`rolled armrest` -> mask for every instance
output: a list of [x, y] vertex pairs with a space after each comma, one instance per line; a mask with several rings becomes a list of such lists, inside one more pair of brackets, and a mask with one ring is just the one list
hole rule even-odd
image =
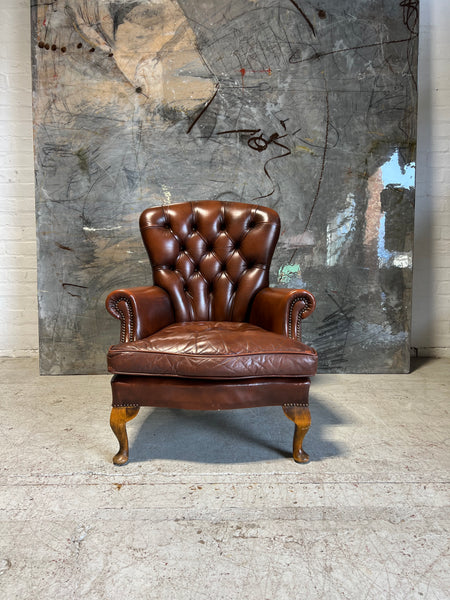
[[291, 338], [301, 339], [301, 321], [312, 313], [315, 308], [315, 298], [311, 293], [305, 290], [288, 289], [280, 288], [271, 288], [267, 287], [260, 291], [256, 296], [251, 309], [249, 322], [270, 331], [284, 335]]
[[121, 342], [134, 341], [148, 336], [162, 328], [174, 322], [174, 315], [172, 305], [168, 294], [162, 289], [156, 286], [149, 286], [115, 290], [109, 294], [106, 300], [106, 307], [109, 313], [121, 321]]

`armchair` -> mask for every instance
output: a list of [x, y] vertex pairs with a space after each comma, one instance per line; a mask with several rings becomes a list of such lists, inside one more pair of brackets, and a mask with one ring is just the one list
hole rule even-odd
[[129, 453], [126, 423], [137, 415], [141, 406], [166, 407], [199, 410], [216, 410], [274, 405], [281, 405], [286, 416], [295, 423], [293, 457], [296, 462], [307, 462], [309, 458], [302, 446], [311, 421], [308, 398], [310, 379], [317, 371], [316, 351], [301, 342], [301, 322], [315, 309], [315, 298], [307, 291], [268, 287], [270, 264], [280, 231], [279, 216], [274, 210], [256, 205], [218, 201], [200, 201], [149, 208], [140, 216], [140, 230], [152, 265], [154, 285], [116, 290], [107, 296], [106, 309], [121, 322], [121, 342], [108, 350], [108, 370], [113, 373], [111, 427], [119, 442], [119, 450], [113, 459], [114, 464], [123, 466], [128, 460]]

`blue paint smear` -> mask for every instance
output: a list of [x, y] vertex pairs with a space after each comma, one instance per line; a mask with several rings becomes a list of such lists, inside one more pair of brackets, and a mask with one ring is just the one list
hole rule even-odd
[[[381, 166], [382, 181], [384, 187], [391, 186], [405, 188], [415, 187], [415, 163], [403, 164], [400, 160], [399, 150], [397, 149], [393, 154], [390, 159]], [[404, 265], [405, 260], [407, 263], [410, 256], [410, 253], [401, 253], [387, 250], [385, 243], [385, 236], [386, 214], [382, 211], [380, 215], [377, 250], [379, 267], [400, 266]]]
[[380, 218], [379, 230], [378, 239], [378, 254], [379, 266], [380, 268], [388, 265], [389, 261], [392, 256], [392, 252], [391, 252], [385, 248], [385, 220], [386, 216], [385, 213], [381, 213]]
[[399, 153], [397, 149], [390, 159], [381, 167], [383, 186], [391, 185], [405, 188], [414, 187], [415, 183], [415, 163], [410, 163], [401, 167]]

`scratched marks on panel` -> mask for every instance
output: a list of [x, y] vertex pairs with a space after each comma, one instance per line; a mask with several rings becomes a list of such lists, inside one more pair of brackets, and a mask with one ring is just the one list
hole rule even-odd
[[322, 371], [407, 371], [414, 184], [418, 2], [413, 0], [324, 0], [319, 3], [302, 0], [56, 0], [32, 0], [34, 106], [39, 257], [39, 293], [41, 370], [46, 373], [104, 372], [104, 349], [117, 339], [117, 326], [104, 311], [103, 298], [113, 288], [151, 283], [151, 274], [137, 228], [138, 215], [146, 206], [210, 198], [260, 203], [278, 210], [284, 227], [274, 259], [272, 283], [292, 287], [307, 287], [317, 295], [318, 310], [304, 325], [305, 340], [319, 349]]
[[[281, 135], [275, 131], [268, 136], [265, 136], [260, 129], [253, 130], [249, 129], [236, 129], [238, 130], [218, 131], [216, 135], [243, 134], [248, 135], [247, 146], [252, 150], [258, 152], [264, 152], [272, 143], [284, 151], [284, 153], [274, 156], [266, 160], [263, 166], [263, 170], [265, 175], [272, 185], [271, 191], [267, 194], [260, 196], [251, 199], [251, 203], [273, 195], [275, 191], [275, 187], [271, 175], [267, 169], [268, 165], [271, 161], [291, 155], [291, 150], [284, 143], [280, 143], [281, 139], [288, 137], [288, 133]], [[280, 124], [285, 131], [287, 131], [286, 124], [287, 119], [285, 120], [280, 120]], [[292, 132], [291, 136], [294, 137], [299, 130]]]

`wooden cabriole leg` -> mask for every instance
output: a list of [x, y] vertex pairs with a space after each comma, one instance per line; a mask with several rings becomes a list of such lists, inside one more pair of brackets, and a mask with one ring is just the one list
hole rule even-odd
[[119, 442], [120, 447], [118, 453], [113, 458], [113, 463], [116, 465], [123, 465], [128, 462], [129, 452], [128, 437], [126, 429], [126, 423], [132, 419], [138, 414], [140, 407], [113, 407], [111, 412], [110, 421], [110, 425]]
[[295, 423], [295, 427], [293, 443], [293, 457], [296, 462], [301, 463], [305, 463], [309, 461], [309, 455], [303, 450], [302, 446], [304, 438], [309, 429], [311, 423], [311, 419], [309, 407], [306, 405], [301, 406], [291, 405], [284, 405], [283, 410], [286, 416]]

